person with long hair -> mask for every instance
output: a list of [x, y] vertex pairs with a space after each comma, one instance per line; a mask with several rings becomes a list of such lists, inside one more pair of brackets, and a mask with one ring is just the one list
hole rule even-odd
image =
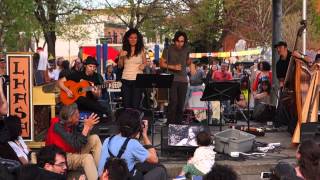
[[143, 38], [140, 32], [136, 29], [129, 29], [125, 34], [123, 38], [123, 42], [122, 49], [119, 54], [118, 67], [123, 68], [122, 79], [122, 87], [123, 103], [125, 108], [139, 108], [142, 96], [142, 92], [141, 88], [136, 88], [136, 78], [137, 74], [142, 74], [146, 64], [146, 57], [145, 53], [144, 48]]
[[19, 164], [27, 164], [31, 162], [30, 155], [30, 150], [27, 146], [22, 137], [22, 132], [21, 119], [17, 116], [7, 116], [1, 124], [4, 125], [4, 129], [1, 130], [4, 131], [1, 135], [0, 149], [1, 149], [0, 153], [0, 157], [7, 159], [15, 160], [19, 162], [21, 163]]
[[316, 142], [314, 140], [308, 139], [309, 140], [302, 141], [298, 148], [296, 155], [296, 157], [298, 161], [298, 166], [295, 168], [297, 176], [305, 180], [320, 180], [320, 145]]
[[163, 51], [162, 56], [160, 60], [160, 68], [167, 69], [168, 73], [173, 74], [174, 78], [169, 92], [169, 102], [168, 109], [167, 124], [181, 124], [183, 119], [183, 113], [188, 86], [187, 67], [188, 65], [191, 71], [191, 75], [195, 75], [195, 68], [191, 61], [189, 57], [188, 39], [186, 33], [181, 31], [177, 31], [174, 36], [173, 41], [174, 44], [171, 45]]

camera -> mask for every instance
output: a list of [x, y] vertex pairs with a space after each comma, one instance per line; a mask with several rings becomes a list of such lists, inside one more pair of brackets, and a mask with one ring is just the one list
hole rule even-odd
[[4, 79], [3, 80], [3, 86], [5, 86], [9, 85], [9, 82], [10, 80], [8, 75], [0, 75], [0, 78]]

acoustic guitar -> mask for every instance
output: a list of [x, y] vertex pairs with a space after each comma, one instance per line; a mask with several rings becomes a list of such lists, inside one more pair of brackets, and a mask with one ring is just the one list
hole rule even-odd
[[[82, 96], [86, 96], [87, 91], [91, 91], [95, 88], [99, 88], [101, 89], [108, 88], [110, 83], [112, 83], [111, 81], [107, 81], [102, 84], [103, 85], [91, 86], [89, 82], [85, 80], [79, 82], [75, 82], [71, 80], [67, 80], [69, 81], [64, 82], [64, 85], [72, 92], [73, 96], [71, 97], [69, 97], [65, 91], [61, 90], [60, 95], [60, 99], [63, 104], [68, 105], [69, 105], [75, 102], [78, 98]], [[122, 83], [120, 82], [119, 82], [117, 83]], [[120, 86], [121, 88], [121, 85]]]

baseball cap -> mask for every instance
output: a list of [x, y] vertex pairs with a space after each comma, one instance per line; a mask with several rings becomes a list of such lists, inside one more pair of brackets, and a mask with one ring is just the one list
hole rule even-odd
[[274, 45], [274, 48], [278, 48], [276, 47], [281, 46], [287, 47], [287, 43], [284, 41], [280, 41]]

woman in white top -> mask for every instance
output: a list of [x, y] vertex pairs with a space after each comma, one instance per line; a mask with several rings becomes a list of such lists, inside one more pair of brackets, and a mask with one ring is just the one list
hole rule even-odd
[[142, 95], [142, 90], [136, 87], [136, 78], [137, 74], [142, 74], [146, 64], [146, 55], [145, 57], [143, 38], [139, 31], [136, 29], [129, 29], [125, 34], [123, 38], [123, 45], [119, 55], [120, 56], [118, 66], [123, 69], [122, 80], [122, 91], [124, 107], [127, 108], [139, 108]]

